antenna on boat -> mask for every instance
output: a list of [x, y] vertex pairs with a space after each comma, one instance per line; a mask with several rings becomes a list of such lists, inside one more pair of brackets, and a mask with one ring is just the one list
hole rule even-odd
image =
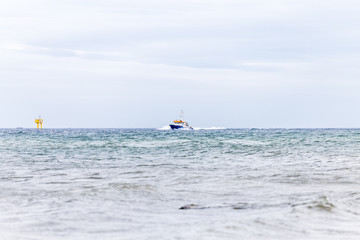
[[183, 121], [183, 117], [184, 111], [182, 109], [180, 112], [180, 121]]

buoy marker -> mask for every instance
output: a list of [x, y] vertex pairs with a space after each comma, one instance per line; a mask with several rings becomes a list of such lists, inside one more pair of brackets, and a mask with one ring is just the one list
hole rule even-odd
[[43, 119], [41, 119], [41, 115], [40, 114], [38, 119], [35, 119], [35, 123], [37, 124], [37, 128], [38, 130], [40, 126], [40, 129], [42, 129]]

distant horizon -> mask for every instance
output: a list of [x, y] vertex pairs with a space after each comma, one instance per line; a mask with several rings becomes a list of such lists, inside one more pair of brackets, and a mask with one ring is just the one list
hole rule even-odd
[[[284, 127], [268, 127], [270, 128], [264, 127], [228, 127], [230, 128], [222, 127], [195, 127], [194, 131], [199, 130], [225, 130], [238, 129], [255, 130], [280, 129], [284, 130], [309, 129], [325, 129], [323, 130], [330, 129], [359, 129], [360, 131], [360, 127], [292, 127], [288, 128]], [[30, 128], [32, 127], [0, 127], [0, 129], [32, 129], [42, 131], [40, 130], [53, 129], [153, 129], [161, 131], [193, 131], [191, 130], [180, 130], [164, 129], [153, 127], [44, 127], [41, 129], [36, 129], [36, 127]]]

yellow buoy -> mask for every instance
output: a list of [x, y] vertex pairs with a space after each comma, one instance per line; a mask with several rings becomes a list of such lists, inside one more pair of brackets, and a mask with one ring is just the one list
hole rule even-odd
[[35, 119], [35, 123], [37, 124], [37, 128], [38, 130], [40, 125], [40, 129], [42, 129], [43, 119], [42, 120], [40, 115], [38, 119]]

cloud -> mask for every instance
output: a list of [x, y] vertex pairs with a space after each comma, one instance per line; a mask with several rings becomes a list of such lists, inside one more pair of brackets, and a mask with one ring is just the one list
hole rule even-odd
[[[279, 124], [300, 126], [308, 107], [316, 112], [311, 103], [316, 102], [318, 98], [327, 99], [331, 102], [334, 95], [341, 103], [341, 97], [357, 99], [354, 89], [359, 86], [358, 54], [360, 38], [356, 23], [360, 20], [357, 11], [360, 5], [357, 1], [312, 1], [223, 0], [147, 1], [140, 0], [128, 1], [65, 0], [60, 2], [45, 0], [26, 1], [22, 0], [8, 0], [0, 2], [0, 69], [1, 101], [13, 104], [4, 110], [4, 114], [14, 115], [14, 110], [27, 114], [31, 111], [52, 114], [54, 126], [61, 126], [68, 111], [76, 116], [74, 126], [84, 126], [82, 117], [89, 119], [86, 126], [94, 126], [98, 123], [90, 117], [97, 112], [105, 114], [108, 109], [112, 118], [107, 124], [114, 127], [140, 126], [143, 122], [135, 118], [154, 109], [154, 116], [144, 127], [158, 126], [159, 118], [167, 118], [165, 109], [187, 108], [191, 115], [202, 109], [208, 109], [201, 114], [210, 116], [212, 111], [218, 111], [227, 119], [238, 119], [245, 115], [249, 116], [242, 126], [251, 126], [251, 116], [264, 120], [259, 125], [268, 123], [261, 112], [271, 115]], [[280, 110], [289, 111], [293, 105], [301, 110], [289, 124], [274, 115], [285, 116]], [[236, 121], [226, 122], [219, 117], [212, 125], [236, 126]], [[119, 109], [130, 112], [123, 118]], [[117, 120], [120, 116], [125, 121], [117, 126]], [[229, 106], [243, 111], [226, 110]], [[331, 108], [323, 102], [317, 106]], [[18, 113], [18, 120], [26, 117]], [[343, 104], [356, 104], [344, 100]], [[12, 125], [10, 120], [3, 125]], [[27, 125], [20, 121], [18, 125]], [[84, 109], [78, 114], [77, 109]], [[341, 120], [334, 117], [334, 122]], [[271, 107], [275, 109], [272, 116]]]
[[[238, 68], [242, 62], [255, 61], [282, 62], [286, 61], [295, 62], [311, 61], [311, 56], [322, 56], [350, 50], [358, 46], [357, 41], [349, 40], [349, 37], [359, 37], [352, 27], [344, 28], [345, 19], [356, 18], [357, 14], [349, 4], [341, 4], [339, 9], [337, 3], [320, 1], [324, 4], [312, 3], [304, 3], [300, 1], [192, 1], [155, 1], [147, 2], [138, 0], [130, 3], [106, 1], [100, 3], [96, 1], [82, 2], [65, 1], [60, 4], [49, 1], [36, 1], [31, 4], [20, 1], [22, 5], [13, 14], [3, 7], [4, 18], [3, 22], [9, 22], [12, 26], [4, 36], [9, 36], [13, 41], [43, 50], [43, 54], [50, 54], [61, 57], [78, 52], [94, 52], [88, 56], [92, 58], [97, 57], [112, 60], [122, 60], [205, 68]], [[85, 55], [74, 54], [80, 58]]]

